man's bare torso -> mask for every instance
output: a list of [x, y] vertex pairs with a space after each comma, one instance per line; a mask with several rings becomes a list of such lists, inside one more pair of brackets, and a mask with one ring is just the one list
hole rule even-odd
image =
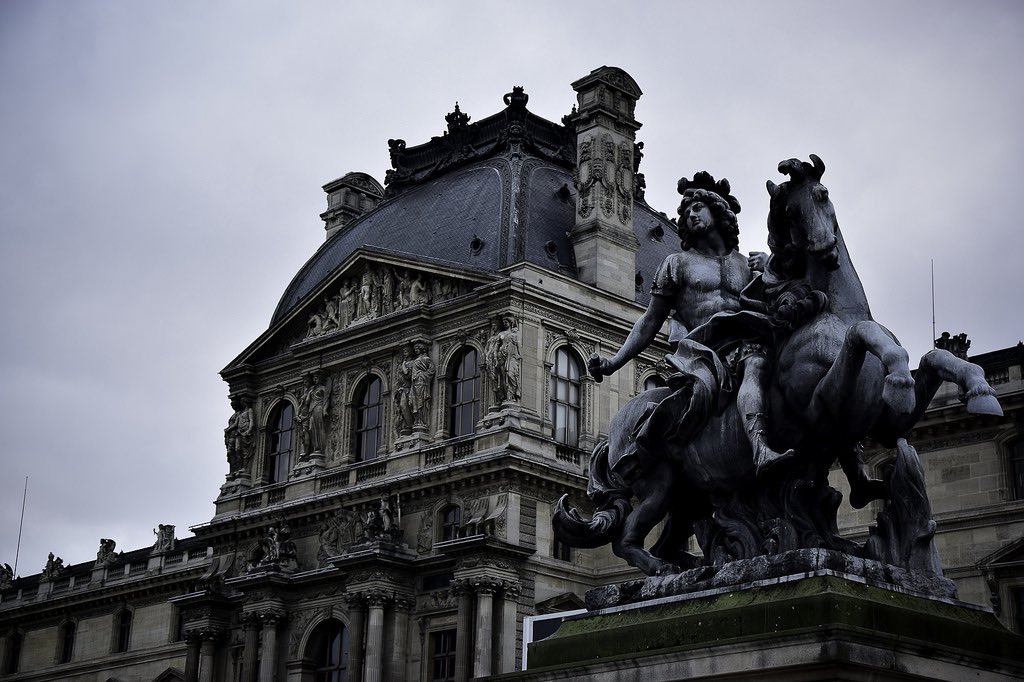
[[746, 259], [735, 250], [724, 256], [708, 256], [693, 250], [670, 255], [660, 268], [652, 290], [652, 294], [673, 296], [672, 305], [676, 318], [685, 325], [688, 331], [708, 321], [711, 316], [719, 312], [740, 310], [740, 293], [750, 281], [751, 275]]

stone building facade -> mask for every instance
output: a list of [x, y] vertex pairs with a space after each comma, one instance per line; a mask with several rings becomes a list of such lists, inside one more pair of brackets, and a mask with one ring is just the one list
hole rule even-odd
[[[588, 456], [617, 407], [663, 376], [667, 341], [597, 386], [585, 371], [587, 357], [616, 350], [648, 300], [651, 276], [664, 257], [678, 249], [672, 222], [644, 202], [635, 110], [641, 89], [623, 70], [603, 67], [574, 82], [578, 106], [557, 124], [530, 113], [526, 92], [514, 87], [500, 112], [474, 123], [456, 104], [442, 135], [416, 147], [390, 139], [391, 168], [383, 185], [361, 172], [327, 183], [326, 239], [285, 290], [268, 329], [223, 370], [233, 411], [224, 433], [228, 468], [213, 518], [180, 541], [164, 526], [153, 547], [120, 553], [105, 539], [94, 563], [63, 567], [55, 556], [42, 573], [23, 577], [0, 575], [0, 680], [204, 680], [464, 680], [519, 669], [524, 616], [577, 608], [587, 588], [636, 576], [606, 549], [579, 551], [554, 542], [549, 521], [552, 505], [564, 493], [584, 505]], [[940, 548], [964, 599], [997, 606], [1009, 626], [1024, 614], [1021, 531], [1024, 526], [1024, 346], [972, 358], [986, 366], [1008, 415], [1002, 421], [968, 418], [952, 395], [941, 393], [913, 437], [925, 462], [940, 532]], [[844, 515], [844, 528], [853, 535], [865, 534], [873, 516], [866, 510]], [[888, 454], [868, 446], [873, 465], [883, 470]]]

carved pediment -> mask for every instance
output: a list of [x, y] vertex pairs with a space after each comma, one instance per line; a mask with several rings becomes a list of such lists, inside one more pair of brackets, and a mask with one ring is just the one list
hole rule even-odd
[[999, 549], [983, 558], [978, 561], [978, 566], [984, 570], [991, 570], [1013, 565], [1024, 565], [1024, 537], [1023, 537], [1008, 543]]
[[285, 319], [269, 330], [229, 366], [228, 370], [244, 363], [288, 352], [295, 345], [319, 340], [421, 307], [441, 304], [466, 294], [480, 285], [495, 280], [494, 274], [434, 261], [404, 258], [399, 254], [373, 249], [358, 249], [343, 263]]

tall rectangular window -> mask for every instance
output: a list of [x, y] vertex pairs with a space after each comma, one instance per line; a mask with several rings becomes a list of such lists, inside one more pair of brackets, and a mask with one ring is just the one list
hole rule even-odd
[[1012, 478], [1012, 487], [1013, 499], [1020, 500], [1024, 500], [1024, 438], [1011, 445], [1010, 468], [1010, 474]]
[[450, 629], [431, 633], [432, 669], [430, 680], [434, 682], [455, 682], [456, 630]]

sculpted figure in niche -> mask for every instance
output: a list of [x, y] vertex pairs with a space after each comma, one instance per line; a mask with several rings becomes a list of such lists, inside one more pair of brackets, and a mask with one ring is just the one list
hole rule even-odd
[[321, 454], [325, 451], [327, 441], [326, 414], [329, 406], [330, 388], [324, 384], [324, 376], [320, 369], [307, 374], [304, 391], [301, 397], [295, 422], [299, 422], [301, 450], [302, 455]]
[[431, 389], [434, 376], [436, 372], [436, 366], [427, 353], [427, 347], [424, 342], [419, 341], [414, 344], [415, 359], [412, 366], [412, 413], [414, 426], [425, 427], [429, 422], [429, 416], [432, 399]]
[[411, 346], [405, 345], [402, 351], [403, 357], [396, 371], [394, 398], [396, 409], [396, 429], [399, 435], [408, 435], [412, 430], [414, 424], [413, 409], [413, 371], [414, 359]]
[[252, 458], [255, 429], [255, 417], [249, 399], [239, 396], [235, 396], [230, 399], [233, 411], [224, 433], [225, 443], [229, 465], [229, 476], [245, 472]]
[[[620, 349], [610, 359], [593, 355], [587, 366], [597, 380], [621, 368], [652, 343], [664, 322], [670, 319], [669, 340], [676, 350], [666, 359], [678, 373], [672, 380], [674, 392], [655, 407], [638, 432], [638, 442], [656, 443], [665, 433], [685, 443], [702, 429], [708, 417], [735, 398], [750, 443], [758, 473], [794, 455], [792, 450], [778, 452], [766, 442], [767, 425], [766, 386], [769, 379], [768, 345], [773, 337], [771, 328], [764, 313], [744, 308], [740, 292], [751, 282], [751, 270], [763, 270], [768, 255], [756, 252], [747, 259], [738, 253], [737, 201], [729, 193], [725, 180], [717, 187], [708, 173], [698, 173], [692, 184], [685, 178], [680, 182], [683, 199], [680, 206], [678, 228], [682, 251], [668, 256], [655, 273], [649, 306], [636, 323]], [[721, 324], [721, 316], [710, 325], [713, 315], [728, 314], [729, 324]], [[726, 192], [724, 197], [713, 189]]]
[[521, 355], [515, 318], [511, 315], [507, 315], [502, 318], [502, 329], [497, 335], [497, 341], [495, 345], [495, 354], [497, 382], [495, 393], [497, 402], [514, 402], [519, 400], [521, 396]]

